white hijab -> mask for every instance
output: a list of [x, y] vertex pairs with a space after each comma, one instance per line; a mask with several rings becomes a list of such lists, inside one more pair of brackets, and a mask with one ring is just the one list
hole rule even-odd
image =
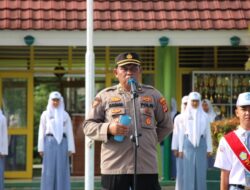
[[[2, 109], [0, 109], [0, 121], [5, 120], [6, 120], [5, 116], [3, 114]], [[6, 122], [3, 123], [6, 124]], [[6, 127], [8, 126], [3, 126]]]
[[[48, 120], [46, 121], [53, 121], [52, 117], [53, 119], [54, 117], [54, 126], [53, 123], [50, 123], [51, 127], [53, 136], [54, 136], [58, 143], [59, 144], [61, 143], [63, 136], [63, 130], [64, 114], [65, 110], [64, 112], [65, 107], [64, 106], [64, 102], [63, 98], [59, 92], [55, 91], [50, 93], [47, 108], [47, 113]], [[59, 106], [56, 108], [53, 106], [52, 101], [54, 99], [59, 99]]]
[[208, 106], [209, 109], [207, 113], [209, 118], [210, 122], [213, 122], [215, 120], [216, 114], [211, 103], [208, 99], [205, 99], [201, 102], [206, 102]]
[[[197, 92], [191, 92], [188, 97], [188, 101], [187, 106], [184, 112], [184, 123], [187, 131], [188, 137], [191, 143], [192, 143], [194, 147], [198, 147], [199, 146], [200, 138], [205, 127], [206, 127], [207, 117], [205, 113], [202, 108], [201, 103], [201, 97], [199, 93]], [[193, 108], [191, 104], [192, 100], [197, 100], [199, 101], [199, 105], [197, 109]]]
[[188, 96], [183, 96], [181, 103], [181, 113], [184, 113], [185, 109], [185, 103], [189, 102], [188, 101]]

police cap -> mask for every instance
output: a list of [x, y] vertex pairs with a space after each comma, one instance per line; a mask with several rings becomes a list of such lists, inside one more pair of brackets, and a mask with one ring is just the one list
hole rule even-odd
[[129, 64], [141, 65], [141, 61], [138, 54], [133, 52], [125, 52], [127, 53], [122, 53], [118, 55], [115, 59], [115, 63], [117, 66], [121, 66]]

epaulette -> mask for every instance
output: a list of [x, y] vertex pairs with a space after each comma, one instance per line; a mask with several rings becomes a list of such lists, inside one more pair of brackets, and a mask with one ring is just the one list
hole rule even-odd
[[101, 93], [109, 91], [116, 90], [117, 89], [117, 85], [109, 87], [108, 87], [100, 91], [100, 93]]
[[106, 91], [115, 90], [117, 89], [117, 85], [116, 85], [114, 86], [113, 86], [106, 88]]
[[150, 85], [141, 84], [141, 87], [144, 88], [154, 89], [154, 87]]

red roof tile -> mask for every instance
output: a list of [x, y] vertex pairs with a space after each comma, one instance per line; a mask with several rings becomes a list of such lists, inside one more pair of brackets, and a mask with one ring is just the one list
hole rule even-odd
[[[204, 30], [213, 29], [217, 30], [224, 29], [247, 29], [250, 22], [250, 0], [119, 0], [94, 0], [94, 26], [95, 30]], [[23, 30], [86, 30], [86, 0], [2, 0], [0, 4], [0, 29]]]

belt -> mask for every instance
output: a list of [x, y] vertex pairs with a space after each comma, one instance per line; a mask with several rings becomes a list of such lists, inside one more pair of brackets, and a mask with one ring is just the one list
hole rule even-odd
[[245, 186], [236, 184], [231, 184], [229, 185], [243, 190], [245, 189]]
[[[186, 134], [184, 135], [187, 137], [190, 135]], [[205, 136], [201, 135], [200, 137], [203, 138]]]
[[[45, 135], [48, 136], [52, 136], [53, 138], [54, 135], [50, 133], [49, 133]], [[65, 137], [67, 137], [65, 133], [63, 133], [63, 137], [67, 138]]]

